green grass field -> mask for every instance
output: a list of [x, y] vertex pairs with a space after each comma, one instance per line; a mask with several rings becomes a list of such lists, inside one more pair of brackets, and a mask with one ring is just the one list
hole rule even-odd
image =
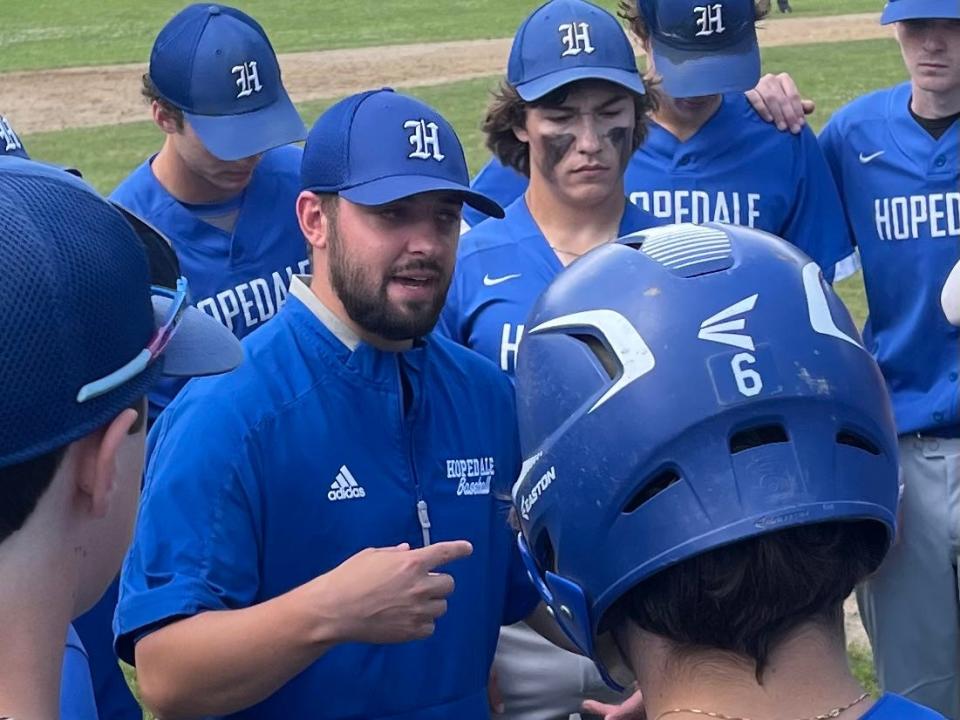
[[[510, 36], [526, 13], [539, 4], [539, 0], [415, 0], [384, 2], [377, 0], [354, 0], [350, 2], [305, 0], [234, 0], [233, 4], [253, 15], [263, 24], [278, 52]], [[170, 17], [186, 3], [181, 0], [97, 0], [93, 2], [75, 2], [71, 0], [38, 0], [27, 3], [4, 3], [0, 28], [0, 72], [7, 71], [146, 61], [156, 33]], [[881, 10], [882, 0], [794, 0], [792, 17], [874, 11]], [[614, 9], [618, 0], [600, 0], [601, 5]]]

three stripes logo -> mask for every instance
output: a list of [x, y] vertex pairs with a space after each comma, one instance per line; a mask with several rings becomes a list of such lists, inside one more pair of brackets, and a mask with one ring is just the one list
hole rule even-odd
[[348, 468], [342, 464], [328, 494], [328, 500], [333, 501], [356, 499], [363, 499], [366, 495], [364, 488], [360, 486]]

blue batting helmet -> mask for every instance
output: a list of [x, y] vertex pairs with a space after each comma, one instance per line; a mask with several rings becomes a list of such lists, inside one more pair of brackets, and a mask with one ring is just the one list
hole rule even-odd
[[563, 628], [615, 687], [613, 662], [605, 662], [603, 615], [628, 590], [665, 568], [718, 547], [793, 526], [840, 520], [876, 520], [894, 537], [897, 499], [897, 436], [883, 379], [846, 309], [812, 260], [788, 243], [763, 232], [719, 224], [670, 226], [641, 232], [591, 252], [559, 276], [540, 298], [528, 319], [517, 367], [518, 412], [525, 463], [512, 494], [522, 530], [519, 542], [532, 577]]

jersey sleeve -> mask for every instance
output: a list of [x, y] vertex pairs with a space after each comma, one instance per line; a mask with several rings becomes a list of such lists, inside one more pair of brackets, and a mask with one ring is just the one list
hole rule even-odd
[[[257, 462], [245, 424], [228, 402], [195, 391], [193, 384], [163, 414], [150, 433], [145, 483], [135, 536], [121, 574], [119, 601], [114, 621], [115, 643], [119, 658], [133, 664], [135, 643], [144, 635], [175, 620], [209, 610], [235, 609], [251, 605], [258, 591], [261, 524], [256, 480]], [[213, 378], [196, 382], [217, 382]]]
[[784, 237], [809, 255], [820, 265], [827, 280], [833, 282], [835, 278], [835, 268], [853, 254], [854, 249], [839, 193], [830, 168], [818, 143], [811, 130], [805, 126], [799, 139], [799, 158], [796, 164], [797, 190], [794, 203], [783, 231]]

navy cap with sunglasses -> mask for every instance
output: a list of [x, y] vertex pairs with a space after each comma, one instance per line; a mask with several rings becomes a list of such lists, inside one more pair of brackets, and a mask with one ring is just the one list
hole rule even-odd
[[[216, 374], [236, 367], [243, 357], [237, 338], [218, 322], [190, 305], [186, 279], [179, 279], [173, 288], [150, 284], [159, 271], [150, 265], [142, 234], [138, 236], [129, 220], [82, 180], [55, 167], [17, 157], [0, 157], [0, 264], [5, 270], [0, 286], [0, 378], [5, 391], [0, 406], [0, 467], [19, 463], [69, 444], [108, 422], [146, 392], [161, 374], [184, 376]], [[149, 257], [171, 257], [157, 246]], [[161, 272], [169, 276], [170, 266]]]

